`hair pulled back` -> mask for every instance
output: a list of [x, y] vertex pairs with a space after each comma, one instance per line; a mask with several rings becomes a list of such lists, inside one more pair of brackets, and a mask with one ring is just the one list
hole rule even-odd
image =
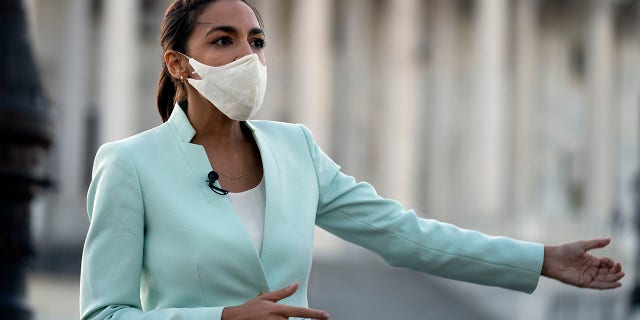
[[[169, 50], [173, 50], [186, 54], [186, 44], [196, 24], [196, 19], [206, 5], [221, 0], [175, 0], [168, 6], [161, 24], [160, 41], [163, 53]], [[156, 100], [157, 102], [157, 107], [163, 122], [167, 121], [176, 103], [179, 103], [182, 107], [187, 107], [187, 93], [185, 84], [178, 79], [171, 77], [166, 64], [162, 58], [162, 69], [158, 84]], [[260, 25], [263, 24], [258, 11], [252, 4], [245, 0], [240, 0], [249, 6], [254, 12]]]

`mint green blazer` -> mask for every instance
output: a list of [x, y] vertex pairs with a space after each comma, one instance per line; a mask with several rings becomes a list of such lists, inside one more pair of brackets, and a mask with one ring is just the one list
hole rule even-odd
[[342, 173], [339, 166], [320, 150], [305, 126], [265, 121], [247, 121], [260, 149], [266, 187], [266, 207], [262, 253], [258, 255], [251, 239], [226, 197], [213, 193], [206, 184], [207, 174], [212, 169], [202, 146], [190, 143], [195, 131], [181, 108], [177, 106], [167, 122], [153, 129], [123, 140], [103, 145], [96, 154], [87, 200], [90, 223], [82, 258], [80, 305], [82, 319], [220, 319], [223, 307], [242, 304], [262, 293], [288, 286], [295, 281], [301, 282], [298, 291], [280, 303], [306, 307], [308, 280], [312, 261], [314, 224], [338, 236], [375, 252], [393, 266], [400, 266], [447, 278], [529, 292], [535, 290], [542, 266], [543, 248], [540, 244], [529, 243], [502, 237], [492, 237], [432, 220], [419, 218], [413, 211], [406, 211], [399, 203], [379, 197], [371, 186]]

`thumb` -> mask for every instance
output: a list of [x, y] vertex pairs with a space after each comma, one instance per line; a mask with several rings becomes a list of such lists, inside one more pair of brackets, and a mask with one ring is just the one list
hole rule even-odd
[[599, 239], [587, 240], [583, 242], [583, 247], [585, 251], [588, 251], [593, 249], [602, 248], [606, 246], [611, 242], [611, 238], [602, 238], [604, 239]]
[[299, 284], [297, 281], [290, 285], [290, 286], [269, 292], [258, 297], [259, 299], [274, 302], [274, 303], [279, 301], [290, 296], [296, 292], [298, 288]]

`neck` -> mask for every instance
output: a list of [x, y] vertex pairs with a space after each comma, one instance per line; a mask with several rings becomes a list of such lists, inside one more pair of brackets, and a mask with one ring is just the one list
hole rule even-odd
[[236, 145], [244, 140], [239, 121], [230, 119], [216, 108], [207, 100], [200, 96], [197, 92], [189, 93], [187, 115], [196, 133], [191, 142], [209, 146], [216, 146], [226, 148]]

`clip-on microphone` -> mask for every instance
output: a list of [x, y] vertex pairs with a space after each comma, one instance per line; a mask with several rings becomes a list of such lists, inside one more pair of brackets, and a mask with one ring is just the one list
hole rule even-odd
[[206, 182], [211, 190], [215, 193], [219, 195], [226, 195], [230, 192], [222, 188], [215, 186], [214, 183], [219, 179], [219, 175], [218, 173], [214, 171], [210, 171], [208, 174], [208, 178]]

